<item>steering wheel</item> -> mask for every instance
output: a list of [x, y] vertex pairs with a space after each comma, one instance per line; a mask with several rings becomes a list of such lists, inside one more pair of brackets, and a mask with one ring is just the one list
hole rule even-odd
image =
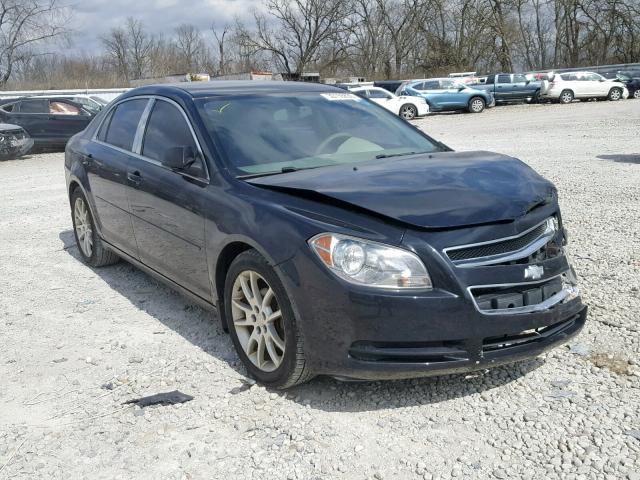
[[339, 132], [331, 135], [327, 138], [316, 148], [315, 153], [316, 155], [324, 153], [325, 150], [339, 139], [343, 139], [342, 142], [338, 143], [335, 149], [337, 150], [338, 147], [347, 140], [351, 138], [351, 135], [343, 132]]

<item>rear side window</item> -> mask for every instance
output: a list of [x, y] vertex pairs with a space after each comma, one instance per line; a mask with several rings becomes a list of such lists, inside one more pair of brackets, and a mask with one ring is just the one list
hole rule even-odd
[[373, 89], [369, 90], [369, 98], [386, 99], [391, 97], [387, 93], [380, 90], [376, 90]]
[[32, 99], [34, 100], [24, 100], [20, 102], [20, 106], [19, 111], [22, 113], [49, 113], [49, 101], [45, 100], [37, 99], [39, 100]]
[[[179, 109], [170, 103], [161, 100], [157, 100], [151, 112], [144, 136], [142, 151], [142, 155], [151, 159], [161, 162], [164, 152], [172, 148], [179, 147], [190, 147], [194, 153], [198, 152], [197, 146], [190, 129], [184, 117]], [[190, 167], [191, 172], [200, 175], [204, 173], [202, 165], [198, 160], [196, 163]]]
[[424, 84], [424, 90], [430, 90], [439, 89], [439, 82], [437, 81], [426, 81]]
[[497, 83], [511, 83], [510, 75], [498, 75], [498, 79]]
[[148, 99], [136, 99], [123, 102], [116, 107], [111, 117], [104, 141], [114, 146], [131, 151], [139, 122], [142, 114], [148, 102]]
[[577, 76], [574, 74], [561, 74], [560, 76], [562, 80], [567, 81], [575, 81], [577, 80]]

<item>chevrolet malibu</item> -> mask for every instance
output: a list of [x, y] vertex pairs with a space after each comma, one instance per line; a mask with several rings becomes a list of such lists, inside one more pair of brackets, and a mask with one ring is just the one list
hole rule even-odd
[[266, 82], [215, 82], [141, 87], [128, 92], [100, 112], [86, 130], [73, 137], [66, 149], [65, 170], [76, 241], [83, 261], [94, 268], [111, 264], [122, 258], [163, 281], [205, 307], [216, 310], [249, 374], [269, 386], [285, 389], [321, 374], [347, 379], [392, 379], [471, 371], [533, 357], [579, 333], [587, 317], [566, 252], [566, 240], [555, 187], [518, 159], [486, 151], [456, 152], [381, 107], [343, 90], [318, 84]]

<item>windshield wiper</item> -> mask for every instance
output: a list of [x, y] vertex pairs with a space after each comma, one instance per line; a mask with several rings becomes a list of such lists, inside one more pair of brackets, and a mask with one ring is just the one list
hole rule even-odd
[[419, 153], [417, 152], [403, 152], [405, 153], [386, 154], [382, 154], [376, 155], [375, 159], [381, 159], [394, 157], [412, 155]]
[[297, 172], [298, 171], [319, 168], [326, 165], [320, 165], [322, 166], [306, 167], [300, 168], [291, 166], [287, 166], [283, 167], [278, 171], [267, 172], [261, 173], [248, 174], [244, 175], [236, 176], [237, 179], [248, 179], [262, 177], [287, 173]]

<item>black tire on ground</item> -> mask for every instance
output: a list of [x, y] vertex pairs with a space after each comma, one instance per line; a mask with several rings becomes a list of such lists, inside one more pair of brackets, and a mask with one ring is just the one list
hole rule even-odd
[[485, 108], [486, 104], [484, 99], [480, 97], [473, 97], [469, 100], [468, 107], [468, 111], [471, 113], [481, 113]]
[[529, 101], [530, 104], [536, 104], [541, 103], [540, 90], [536, 90], [534, 93], [534, 94]]
[[[224, 291], [224, 305], [229, 331], [237, 353], [248, 372], [250, 376], [265, 385], [273, 388], [284, 389], [306, 382], [315, 376], [309, 369], [305, 357], [303, 338], [298, 327], [292, 306], [285, 289], [277, 274], [264, 258], [257, 251], [252, 249], [239, 254], [231, 264], [226, 276]], [[282, 313], [281, 319], [284, 332], [284, 349], [282, 361], [274, 371], [266, 371], [257, 367], [246, 354], [240, 342], [233, 317], [232, 306], [233, 286], [239, 275], [248, 271], [258, 272], [273, 290], [279, 308]]]
[[[98, 267], [105, 266], [117, 263], [121, 259], [118, 255], [106, 247], [98, 235], [95, 226], [95, 222], [85, 196], [79, 187], [74, 189], [70, 197], [71, 213], [74, 235], [80, 256], [85, 263], [93, 267]], [[87, 256], [81, 245], [77, 228], [75, 210], [78, 202], [82, 202], [86, 209], [88, 221], [91, 227], [91, 231], [89, 234], [92, 240], [91, 254]]]
[[563, 104], [567, 104], [571, 103], [574, 99], [574, 94], [572, 90], [567, 89], [562, 91], [559, 97], [558, 101]]
[[416, 106], [412, 104], [404, 104], [400, 107], [399, 111], [399, 115], [406, 120], [410, 120], [414, 119], [417, 115], [418, 114]]
[[621, 88], [615, 87], [610, 90], [607, 98], [611, 101], [617, 101], [623, 98], [622, 97], [623, 92]]

